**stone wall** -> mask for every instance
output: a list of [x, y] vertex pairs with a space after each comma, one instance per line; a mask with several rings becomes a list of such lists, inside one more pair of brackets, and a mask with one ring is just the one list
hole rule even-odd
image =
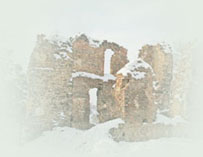
[[[29, 90], [29, 98], [27, 102], [27, 125], [26, 129], [32, 134], [38, 135], [44, 131], [49, 130], [55, 127], [66, 126], [82, 129], [87, 129], [95, 125], [90, 122], [91, 109], [90, 108], [90, 89], [97, 88], [97, 110], [96, 117], [99, 124], [117, 118], [122, 118], [126, 123], [119, 128], [111, 130], [111, 133], [115, 140], [125, 140], [129, 141], [142, 139], [135, 130], [142, 129], [145, 124], [146, 135], [149, 130], [150, 126], [158, 126], [153, 124], [156, 120], [157, 112], [167, 115], [171, 109], [170, 98], [173, 62], [172, 54], [167, 52], [164, 46], [159, 44], [155, 45], [146, 45], [140, 50], [139, 57], [135, 62], [128, 63], [127, 54], [127, 50], [121, 46], [111, 42], [105, 41], [101, 42], [90, 38], [83, 34], [64, 41], [60, 39], [48, 39], [43, 35], [39, 35], [36, 46], [31, 56], [28, 70]], [[105, 53], [110, 52], [106, 50], [111, 50], [113, 54], [110, 61], [110, 74], [104, 74], [105, 60]], [[149, 136], [145, 138], [150, 138], [150, 133]]]
[[[54, 40], [46, 39], [45, 35], [39, 35], [38, 38], [37, 44], [31, 56], [28, 72], [29, 84], [29, 99], [27, 105], [27, 117], [28, 129], [34, 131], [37, 127], [37, 130], [48, 130], [58, 126], [69, 126], [81, 129], [87, 129], [93, 125], [89, 123], [90, 108], [88, 91], [92, 88], [98, 88], [98, 118], [101, 123], [118, 117], [117, 107], [112, 94], [112, 87], [115, 82], [115, 78], [116, 72], [128, 62], [126, 49], [116, 44], [105, 41], [101, 42], [91, 40], [86, 36], [82, 34], [66, 41]], [[104, 57], [106, 49], [110, 49], [115, 52], [111, 59], [111, 72], [110, 76], [104, 76]], [[85, 72], [85, 76], [81, 74]]]
[[170, 107], [171, 84], [173, 73], [173, 58], [170, 47], [168, 49], [164, 48], [168, 45], [164, 45], [158, 44], [154, 46], [153, 45], [149, 45], [143, 46], [141, 50], [140, 49], [139, 57], [143, 59], [146, 62], [151, 65], [152, 68], [154, 73], [153, 85], [155, 90], [155, 102], [157, 103], [160, 110], [168, 110]]

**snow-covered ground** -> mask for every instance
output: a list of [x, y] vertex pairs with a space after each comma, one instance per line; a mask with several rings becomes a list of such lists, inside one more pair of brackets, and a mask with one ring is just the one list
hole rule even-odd
[[145, 142], [134, 142], [130, 143], [126, 142], [120, 142], [118, 143], [113, 141], [108, 133], [108, 131], [110, 128], [118, 126], [119, 123], [123, 123], [121, 119], [116, 119], [111, 121], [98, 125], [86, 131], [77, 130], [72, 128], [64, 127], [66, 128], [56, 128], [52, 131], [47, 132], [42, 136], [35, 140], [23, 145], [22, 147], [9, 148], [6, 156], [5, 152], [3, 152], [7, 150], [2, 149], [1, 153], [5, 154], [1, 155], [3, 157], [7, 156], [20, 157], [150, 157], [148, 156], [157, 157], [203, 157], [203, 152], [202, 148], [203, 144], [203, 141], [199, 139], [179, 138], [163, 138], [156, 140], [152, 140]]

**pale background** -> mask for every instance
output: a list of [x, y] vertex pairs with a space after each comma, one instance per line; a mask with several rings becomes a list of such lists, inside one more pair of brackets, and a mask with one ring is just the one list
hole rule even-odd
[[16, 62], [24, 66], [27, 66], [29, 56], [34, 46], [37, 34], [43, 33], [47, 35], [54, 34], [59, 34], [65, 36], [72, 36], [80, 32], [83, 32], [92, 37], [101, 40], [106, 39], [117, 42], [130, 50], [129, 56], [132, 57], [143, 44], [164, 41], [171, 43], [180, 43], [194, 42], [198, 45], [202, 40], [199, 38], [203, 35], [202, 8], [203, 4], [202, 0], [0, 0], [0, 46], [1, 50], [10, 50], [14, 53]]
[[[113, 41], [125, 47], [129, 50], [129, 58], [134, 59], [138, 51], [143, 45], [165, 41], [171, 45], [176, 52], [180, 48], [187, 47], [188, 43], [192, 43], [192, 48], [190, 49], [192, 64], [192, 78], [190, 86], [189, 104], [192, 106], [190, 112], [193, 116], [193, 125], [191, 127], [198, 131], [196, 133], [202, 136], [203, 126], [203, 105], [202, 101], [203, 85], [203, 60], [203, 54], [202, 50], [203, 44], [203, 22], [202, 18], [203, 14], [203, 0], [0, 0], [0, 61], [4, 60], [5, 54], [12, 58], [14, 62], [21, 65], [25, 71], [28, 64], [30, 55], [35, 45], [36, 38], [37, 34], [43, 33], [48, 35], [58, 34], [67, 37], [73, 36], [80, 32], [82, 32], [96, 39]], [[10, 91], [6, 93], [3, 88], [0, 92], [0, 99], [6, 95], [9, 97]], [[0, 104], [1, 112], [4, 112], [4, 108], [9, 104]], [[0, 77], [0, 85], [3, 84], [1, 80], [4, 73]]]

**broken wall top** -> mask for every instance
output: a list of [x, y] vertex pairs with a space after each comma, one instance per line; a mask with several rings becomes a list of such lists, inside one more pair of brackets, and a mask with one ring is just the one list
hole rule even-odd
[[29, 67], [30, 68], [36, 67], [41, 68], [52, 68], [55, 70], [59, 69], [66, 68], [70, 68], [71, 66], [73, 72], [86, 72], [91, 73], [102, 76], [104, 75], [104, 66], [105, 52], [109, 49], [113, 51], [114, 53], [111, 58], [110, 73], [113, 75], [127, 63], [128, 63], [127, 54], [127, 49], [112, 42], [104, 41], [101, 42], [90, 38], [83, 34], [82, 35], [76, 36], [63, 41], [60, 38], [48, 39], [43, 35], [38, 36], [37, 44], [32, 54]]

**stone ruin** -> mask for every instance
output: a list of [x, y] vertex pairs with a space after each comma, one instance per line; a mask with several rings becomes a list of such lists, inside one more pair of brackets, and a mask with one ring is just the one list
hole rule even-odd
[[106, 41], [101, 42], [90, 38], [82, 34], [64, 41], [57, 38], [53, 39], [48, 39], [43, 35], [39, 35], [36, 46], [31, 56], [28, 71], [28, 75], [29, 95], [26, 106], [26, 131], [31, 135], [38, 135], [46, 130], [50, 130], [55, 127], [60, 127], [67, 126], [79, 129], [88, 129], [99, 123], [102, 123], [117, 118], [123, 119], [125, 123], [116, 128], [111, 129], [110, 132], [115, 140], [136, 141], [144, 140], [177, 134], [172, 125], [165, 125], [157, 122], [157, 116], [173, 117], [170, 111], [172, 106], [170, 102], [171, 94], [171, 83], [173, 76], [173, 58], [172, 53], [169, 53], [170, 49], [167, 50], [165, 45], [158, 44], [156, 45], [147, 45], [143, 46], [139, 53], [139, 57], [133, 62], [129, 62], [127, 56], [127, 49], [115, 43]]

